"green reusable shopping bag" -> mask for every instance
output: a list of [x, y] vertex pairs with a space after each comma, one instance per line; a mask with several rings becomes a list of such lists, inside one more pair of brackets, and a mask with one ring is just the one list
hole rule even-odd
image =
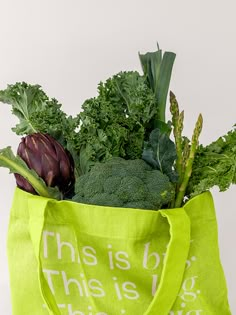
[[215, 211], [211, 194], [207, 192], [192, 199], [182, 208], [155, 211], [87, 205], [66, 201], [58, 201], [31, 195], [16, 188], [11, 213], [8, 236], [8, 254], [11, 288], [13, 315], [160, 315], [231, 315], [228, 304], [226, 284], [219, 257]]

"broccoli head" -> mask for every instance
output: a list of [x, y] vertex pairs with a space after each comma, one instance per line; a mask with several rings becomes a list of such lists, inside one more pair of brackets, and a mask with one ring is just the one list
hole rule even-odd
[[76, 181], [75, 190], [76, 193], [73, 199], [75, 201], [87, 204], [93, 204], [107, 206], [144, 209], [157, 210], [166, 207], [171, 202], [174, 197], [174, 187], [167, 176], [158, 170], [155, 170], [144, 161], [140, 159], [132, 160], [125, 160], [119, 157], [115, 157], [103, 163], [98, 162], [91, 168], [90, 172], [80, 176]]

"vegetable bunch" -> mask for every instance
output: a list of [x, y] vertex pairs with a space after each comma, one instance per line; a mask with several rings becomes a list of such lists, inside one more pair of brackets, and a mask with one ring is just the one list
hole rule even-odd
[[18, 135], [23, 136], [15, 156], [10, 147], [0, 150], [0, 166], [6, 167], [15, 174], [17, 186], [29, 192], [50, 198], [71, 200], [77, 202], [110, 206], [157, 210], [161, 208], [181, 207], [186, 200], [211, 188], [216, 185], [223, 191], [236, 182], [236, 133], [235, 129], [207, 146], [199, 145], [199, 137], [202, 129], [203, 119], [201, 113], [196, 121], [191, 140], [183, 135], [184, 119], [184, 111], [180, 111], [178, 103], [174, 93], [170, 92], [169, 96], [171, 120], [166, 122], [166, 107], [173, 64], [176, 56], [171, 52], [163, 52], [158, 47], [157, 51], [139, 55], [143, 73], [132, 71], [121, 72], [98, 84], [98, 96], [87, 100], [82, 105], [82, 111], [75, 117], [69, 116], [61, 110], [61, 106], [56, 99], [50, 99], [43, 91], [39, 85], [31, 85], [24, 82], [10, 85], [4, 90], [0, 91], [0, 101], [11, 105], [13, 114], [18, 117], [19, 122], [12, 130]]

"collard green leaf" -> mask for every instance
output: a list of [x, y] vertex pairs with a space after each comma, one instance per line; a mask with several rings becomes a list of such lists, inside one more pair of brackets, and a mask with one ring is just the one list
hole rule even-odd
[[0, 150], [0, 167], [5, 167], [9, 169], [10, 173], [16, 173], [22, 176], [32, 185], [35, 190], [39, 195], [44, 197], [57, 199], [61, 199], [61, 196], [59, 191], [58, 188], [47, 187], [45, 183], [37, 174], [34, 170], [29, 169], [25, 162], [18, 156], [15, 156], [12, 151], [10, 147], [6, 147], [6, 148]]
[[168, 176], [172, 182], [176, 182], [178, 177], [176, 172], [174, 171], [173, 166], [176, 159], [176, 151], [174, 142], [170, 140], [169, 136], [165, 133], [161, 133], [160, 129], [154, 129], [150, 135], [149, 142], [145, 142], [142, 158], [155, 169], [157, 169]]
[[161, 133], [165, 133], [169, 136], [171, 132], [172, 128], [171, 127], [172, 125], [171, 121], [169, 121], [166, 123], [161, 120], [156, 120], [155, 122], [154, 129], [159, 129]]

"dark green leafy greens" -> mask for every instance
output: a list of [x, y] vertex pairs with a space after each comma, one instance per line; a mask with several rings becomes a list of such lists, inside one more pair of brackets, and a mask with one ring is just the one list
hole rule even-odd
[[145, 77], [136, 72], [122, 72], [109, 79], [104, 83], [101, 82], [98, 87], [98, 96], [94, 98], [85, 101], [82, 107], [82, 111], [80, 114], [81, 126], [78, 138], [81, 148], [80, 153], [86, 161], [105, 161], [114, 156], [119, 156], [128, 159], [140, 158], [142, 153], [143, 145], [144, 140], [152, 129], [153, 122], [152, 119], [156, 115], [157, 111], [156, 99], [151, 89], [147, 86]]
[[105, 161], [109, 159], [113, 156], [118, 156], [127, 159], [139, 159], [142, 155], [144, 141], [147, 141], [151, 132], [157, 127], [163, 133], [170, 134], [170, 126], [165, 121], [165, 112], [166, 102], [172, 69], [175, 58], [175, 54], [166, 52], [162, 58], [162, 51], [158, 49], [158, 51], [139, 55], [144, 74], [142, 75], [135, 71], [121, 72], [109, 79], [104, 83], [100, 83], [98, 87], [98, 97], [85, 101], [82, 107], [83, 110], [79, 116], [81, 120], [81, 127], [79, 135], [81, 164], [82, 166], [82, 173], [84, 173], [97, 161]]
[[[74, 160], [77, 180], [81, 174], [88, 173], [96, 162], [105, 162], [114, 157], [121, 157], [127, 160], [141, 159], [143, 150], [144, 142], [148, 140], [151, 133], [155, 128], [159, 128], [163, 138], [168, 139], [170, 132], [170, 125], [165, 122], [165, 105], [175, 54], [167, 52], [162, 58], [162, 51], [158, 49], [159, 51], [140, 55], [140, 59], [145, 74], [140, 74], [136, 71], [121, 72], [98, 85], [98, 96], [85, 101], [82, 107], [82, 112], [76, 117], [67, 116], [61, 109], [61, 105], [57, 100], [49, 98], [39, 85], [31, 85], [24, 82], [8, 85], [7, 89], [0, 91], [0, 101], [11, 105], [13, 114], [18, 117], [19, 122], [13, 130], [18, 135], [29, 135], [38, 133], [45, 134], [53, 137], [66, 149], [70, 152]], [[157, 166], [163, 173], [168, 172], [170, 177], [170, 170], [167, 166], [168, 163], [163, 162]], [[167, 150], [172, 149], [168, 145]]]
[[156, 129], [151, 132], [150, 136], [149, 141], [144, 143], [144, 148], [143, 152], [142, 157], [145, 161], [155, 169], [159, 170], [163, 173], [167, 175], [172, 182], [176, 182], [178, 178], [178, 174], [174, 169], [174, 163], [177, 157], [176, 152], [175, 144], [169, 137], [166, 133], [161, 133], [160, 129]]
[[82, 112], [75, 118], [68, 116], [61, 110], [61, 106], [55, 99], [51, 99], [44, 93], [39, 85], [31, 85], [24, 82], [8, 86], [6, 90], [0, 92], [0, 102], [11, 104], [13, 113], [19, 118], [19, 124], [12, 130], [20, 135], [26, 135], [37, 132], [46, 133], [52, 136], [71, 152], [75, 162], [75, 167], [78, 175], [87, 171], [97, 161], [105, 161], [113, 156], [118, 156], [128, 159], [142, 158], [143, 142], [147, 140], [152, 130], [158, 126], [165, 131], [170, 131], [161, 114], [164, 108], [175, 54], [167, 52], [162, 58], [162, 51], [158, 49], [159, 51], [140, 55], [140, 60], [145, 71], [142, 75], [135, 71], [121, 72], [98, 85], [98, 96], [85, 101], [82, 107]]
[[0, 102], [11, 104], [12, 108], [12, 113], [19, 118], [19, 122], [13, 130], [17, 135], [24, 135], [39, 132], [47, 132], [50, 134], [55, 135], [65, 141], [65, 133], [70, 124], [65, 113], [62, 113], [61, 106], [56, 99], [49, 99], [39, 85], [31, 85], [24, 82], [20, 83], [17, 83], [13, 85], [8, 85], [7, 89], [0, 91]]
[[233, 129], [224, 136], [220, 137], [220, 138], [209, 145], [204, 147], [203, 145], [199, 146], [194, 162], [193, 167], [192, 175], [188, 186], [187, 193], [192, 197], [201, 193], [215, 186], [219, 187], [220, 191], [224, 191], [228, 189], [231, 184], [236, 184], [236, 129]]
[[[179, 112], [178, 104], [173, 92], [170, 95], [172, 122], [166, 122], [165, 118], [166, 102], [175, 54], [170, 52], [163, 53], [158, 47], [157, 51], [139, 55], [143, 71], [143, 75], [135, 71], [121, 72], [113, 76], [104, 82], [100, 82], [98, 86], [98, 96], [85, 101], [82, 106], [82, 112], [75, 117], [68, 116], [62, 111], [61, 106], [55, 98], [50, 99], [39, 85], [31, 85], [24, 82], [10, 85], [4, 90], [0, 92], [0, 102], [11, 104], [13, 114], [18, 117], [19, 122], [12, 130], [19, 135], [28, 135], [36, 133], [43, 133], [52, 136], [67, 150], [71, 153], [75, 164], [75, 175], [78, 183], [81, 175], [90, 173], [98, 162], [106, 163], [115, 157], [133, 161], [143, 159], [155, 170], [162, 172], [169, 180], [175, 188], [176, 195], [171, 202], [171, 206], [180, 207], [185, 197], [192, 197], [217, 185], [222, 192], [232, 184], [236, 184], [236, 133], [235, 129], [206, 147], [197, 145], [202, 126], [202, 116], [199, 115], [191, 141], [182, 136], [184, 116], [184, 112]], [[36, 191], [43, 195], [58, 197], [58, 191], [49, 189], [42, 180], [36, 185], [37, 177], [18, 156], [14, 156], [9, 147], [0, 151], [0, 166], [8, 167], [11, 172], [22, 173], [36, 186]], [[171, 129], [173, 129], [175, 143], [170, 140]]]

